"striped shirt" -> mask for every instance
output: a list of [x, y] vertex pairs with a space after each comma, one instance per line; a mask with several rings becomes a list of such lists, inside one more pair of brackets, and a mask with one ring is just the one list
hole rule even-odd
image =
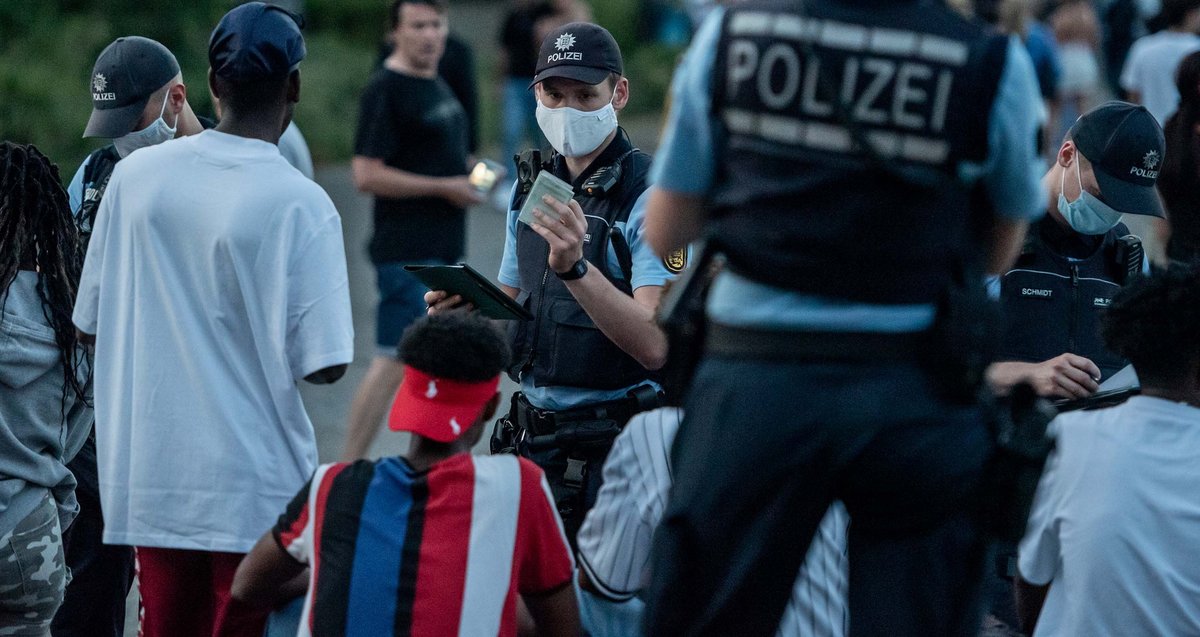
[[573, 562], [542, 471], [529, 461], [511, 456], [477, 457], [460, 453], [418, 472], [401, 458], [322, 465], [280, 518], [272, 534], [282, 548], [297, 561], [310, 566], [310, 583], [298, 636], [462, 635], [515, 636], [517, 595], [547, 593], [571, 582]]
[[[670, 450], [682, 418], [682, 409], [663, 408], [635, 415], [615, 441], [603, 468], [603, 485], [578, 534], [578, 563], [601, 595], [580, 594], [580, 610], [584, 626], [593, 637], [639, 635], [642, 603], [636, 596], [647, 583], [652, 537], [663, 515], [672, 483]], [[838, 501], [831, 506], [817, 530], [798, 576], [777, 634], [781, 637], [842, 637], [847, 631], [848, 566], [846, 549], [849, 518], [844, 506]]]

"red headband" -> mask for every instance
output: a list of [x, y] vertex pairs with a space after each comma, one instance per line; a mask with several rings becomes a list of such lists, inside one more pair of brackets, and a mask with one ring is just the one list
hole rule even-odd
[[500, 379], [499, 375], [491, 379], [478, 382], [460, 381], [436, 377], [414, 367], [405, 365], [403, 380], [397, 392], [388, 420], [390, 429], [398, 431], [409, 431], [439, 442], [450, 442], [456, 439], [478, 419], [484, 406], [496, 393]]

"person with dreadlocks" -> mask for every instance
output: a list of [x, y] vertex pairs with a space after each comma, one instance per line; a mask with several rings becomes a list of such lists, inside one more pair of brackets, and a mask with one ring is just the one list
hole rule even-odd
[[33, 146], [0, 142], [0, 635], [44, 634], [63, 598], [66, 574], [60, 532], [70, 524], [78, 509], [73, 493], [75, 481], [66, 464], [85, 442], [92, 416], [90, 363], [77, 338], [71, 318], [81, 267], [78, 235], [56, 166]]

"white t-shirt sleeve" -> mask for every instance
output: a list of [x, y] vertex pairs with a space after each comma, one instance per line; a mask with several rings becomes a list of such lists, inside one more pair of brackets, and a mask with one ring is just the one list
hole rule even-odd
[[1061, 453], [1056, 448], [1048, 459], [1037, 489], [1024, 536], [1019, 545], [1018, 556], [1018, 569], [1022, 579], [1034, 585], [1045, 585], [1050, 583], [1056, 573], [1061, 557], [1059, 531], [1061, 499], [1056, 485], [1061, 481]]
[[615, 441], [603, 468], [604, 483], [578, 534], [578, 563], [603, 597], [613, 601], [625, 601], [633, 598], [645, 583], [653, 533], [661, 519], [671, 482], [668, 460], [669, 450], [681, 418], [681, 412], [676, 409], [659, 409], [635, 416]]
[[294, 253], [288, 275], [288, 292], [287, 311], [288, 329], [286, 350], [293, 377], [298, 380], [327, 367], [350, 363], [353, 357], [353, 331], [345, 254], [340, 219], [335, 213], [314, 229], [307, 241]]

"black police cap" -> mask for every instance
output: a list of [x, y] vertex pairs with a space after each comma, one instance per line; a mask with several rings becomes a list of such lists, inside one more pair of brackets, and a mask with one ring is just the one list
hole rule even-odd
[[181, 72], [174, 55], [159, 42], [141, 36], [129, 36], [119, 38], [107, 46], [97, 58], [90, 80], [93, 110], [82, 137], [117, 138], [131, 132], [138, 121], [150, 96]]
[[550, 77], [562, 77], [593, 85], [598, 84], [608, 78], [613, 73], [623, 75], [622, 55], [617, 42], [607, 30], [595, 24], [583, 22], [573, 22], [565, 25], [551, 32], [543, 41], [540, 48], [534, 77], [530, 87]]
[[1121, 101], [1109, 101], [1082, 115], [1072, 127], [1069, 136], [1081, 154], [1091, 162], [1100, 190], [1100, 198], [1117, 211], [1124, 213], [1165, 217], [1155, 185], [1165, 152], [1165, 139], [1161, 127], [1145, 107]]

